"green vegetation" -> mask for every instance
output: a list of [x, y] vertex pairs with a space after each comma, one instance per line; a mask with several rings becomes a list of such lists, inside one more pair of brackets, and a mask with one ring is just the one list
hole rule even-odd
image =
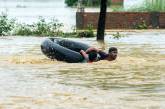
[[10, 35], [17, 35], [24, 36], [24, 35], [28, 36], [32, 35], [30, 36], [57, 36], [61, 34], [63, 32], [59, 29], [64, 26], [63, 25], [63, 24], [58, 22], [57, 20], [52, 19], [51, 21], [47, 22], [46, 22], [44, 18], [40, 17], [38, 21], [37, 22], [30, 25], [28, 24], [23, 24], [15, 23], [15, 25], [12, 31], [12, 34]]
[[90, 23], [87, 27], [87, 29], [81, 33], [80, 31], [79, 36], [84, 37], [88, 37], [89, 38], [90, 37], [94, 37], [95, 36], [93, 31], [93, 27]]
[[[100, 0], [82, 0], [82, 4], [85, 6], [99, 6], [100, 4]], [[78, 0], [65, 0], [65, 3], [69, 6], [76, 6], [78, 2]], [[108, 0], [108, 5], [110, 5], [111, 1], [112, 0]]]
[[75, 6], [76, 5], [78, 0], [65, 0], [65, 3], [69, 6]]
[[93, 31], [93, 27], [90, 25], [88, 25], [87, 29], [82, 31], [81, 30], [77, 31], [76, 29], [73, 29], [73, 32], [63, 33], [62, 37], [68, 37], [68, 36], [80, 38], [85, 37], [87, 38], [94, 37], [96, 36]]
[[15, 20], [13, 19], [8, 19], [7, 15], [3, 13], [2, 14], [1, 16], [0, 14], [0, 36], [6, 35], [10, 34], [10, 32], [14, 26], [15, 22]]
[[126, 36], [118, 32], [116, 34], [112, 34], [112, 38], [115, 39], [119, 39], [125, 37], [126, 37]]
[[141, 17], [139, 22], [134, 22], [133, 28], [136, 29], [147, 29], [148, 27], [147, 23], [146, 22], [143, 18], [142, 19]]
[[161, 12], [165, 11], [165, 0], [146, 0], [146, 9], [150, 11], [156, 11], [160, 12], [163, 11]]
[[85, 37], [86, 38], [95, 37], [95, 35], [93, 31], [85, 30], [86, 31], [82, 31], [68, 32], [64, 33], [59, 36], [66, 37], [70, 37], [81, 38]]
[[[137, 6], [135, 6], [130, 8], [126, 10], [122, 7], [118, 5], [122, 5], [120, 4], [115, 5], [117, 6], [111, 6], [112, 10], [115, 12], [119, 12], [123, 11], [126, 12], [124, 11], [133, 12], [165, 12], [165, 0], [145, 0], [145, 2], [140, 6], [135, 7]], [[95, 6], [93, 7], [98, 6], [100, 5], [100, 0], [82, 0], [82, 4], [85, 6]], [[65, 0], [65, 3], [69, 6], [76, 6], [78, 1], [79, 0]], [[108, 0], [108, 5], [106, 6], [110, 6], [111, 2], [111, 0]]]
[[165, 0], [145, 0], [144, 4], [142, 4], [142, 6], [137, 7], [133, 7], [127, 10], [124, 11], [138, 12], [165, 12]]
[[57, 20], [53, 19], [48, 22], [49, 21], [45, 21], [45, 19], [41, 17], [39, 19], [37, 22], [30, 25], [28, 24], [22, 24], [15, 22], [17, 21], [13, 19], [9, 19], [7, 15], [3, 14], [1, 15], [0, 16], [0, 36], [7, 36], [11, 35], [24, 36], [51, 36], [70, 37], [93, 37], [95, 36], [92, 28], [90, 26], [87, 30], [83, 31], [78, 31], [75, 29], [74, 28], [73, 32], [63, 32], [62, 30], [63, 24], [58, 22]]

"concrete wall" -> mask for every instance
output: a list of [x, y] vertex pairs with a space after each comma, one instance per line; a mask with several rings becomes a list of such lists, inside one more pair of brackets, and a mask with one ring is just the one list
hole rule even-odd
[[[136, 26], [142, 25], [143, 21], [147, 26], [147, 28], [165, 28], [165, 12], [159, 13], [139, 12], [107, 12], [106, 23], [106, 29], [134, 29], [138, 27]], [[95, 30], [97, 27], [98, 20], [99, 16], [99, 13], [97, 12], [77, 12], [76, 15], [76, 27], [79, 29], [84, 29], [86, 28], [90, 25], [92, 25]]]

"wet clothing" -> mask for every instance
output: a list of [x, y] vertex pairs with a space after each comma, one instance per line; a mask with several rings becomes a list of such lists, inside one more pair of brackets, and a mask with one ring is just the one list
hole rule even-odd
[[102, 51], [99, 51], [98, 54], [98, 58], [99, 60], [97, 61], [102, 60], [103, 60], [109, 56], [110, 55]]
[[[108, 57], [109, 54], [106, 53], [102, 51], [99, 51], [97, 55], [97, 57], [95, 61], [93, 62], [96, 62], [102, 60], [103, 60]], [[85, 63], [89, 62], [89, 57], [88, 56], [81, 62]]]
[[[88, 56], [85, 58], [84, 59], [82, 62], [85, 63], [92, 63], [90, 60], [89, 62], [89, 57]], [[96, 62], [100, 60], [99, 57], [101, 57], [97, 54], [96, 60], [94, 61], [93, 62]]]

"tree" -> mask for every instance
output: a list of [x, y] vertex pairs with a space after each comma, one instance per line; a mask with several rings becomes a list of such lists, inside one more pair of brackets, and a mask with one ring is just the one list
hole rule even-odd
[[65, 3], [69, 6], [73, 6], [78, 0], [65, 0]]
[[107, 0], [101, 0], [100, 13], [98, 22], [97, 33], [97, 40], [102, 40], [103, 42], [104, 38], [105, 28], [106, 16], [107, 4]]

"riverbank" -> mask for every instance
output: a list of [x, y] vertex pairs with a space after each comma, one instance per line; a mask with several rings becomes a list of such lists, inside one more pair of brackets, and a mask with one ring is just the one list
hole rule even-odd
[[[129, 33], [127, 32], [134, 33], [141, 33], [148, 32], [159, 33], [163, 33], [161, 32], [165, 33], [165, 29], [141, 29], [143, 30], [135, 29], [106, 29], [105, 31], [106, 35], [112, 35], [110, 34], [118, 32], [121, 33], [119, 32], [124, 33]], [[97, 31], [97, 30], [93, 30], [93, 31], [96, 35]], [[85, 31], [83, 30], [77, 30], [80, 31]]]
[[[157, 32], [157, 33], [161, 32], [165, 33], [165, 29], [145, 29], [141, 30], [135, 29], [117, 29], [119, 30], [115, 29], [107, 29], [109, 30], [105, 30], [106, 34], [110, 34], [116, 32], [123, 32], [121, 33], [126, 32], [131, 32], [138, 33], [151, 32]], [[96, 32], [96, 31], [95, 30], [95, 32]]]

